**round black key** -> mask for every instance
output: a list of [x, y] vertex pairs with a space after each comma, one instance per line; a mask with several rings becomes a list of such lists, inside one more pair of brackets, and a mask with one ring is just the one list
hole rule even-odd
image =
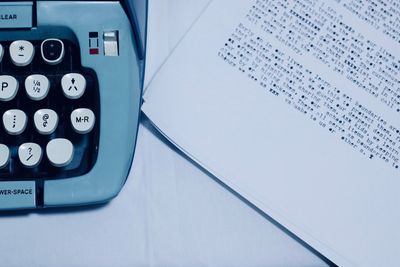
[[41, 52], [43, 60], [47, 63], [51, 65], [55, 65], [60, 63], [62, 60], [64, 56], [64, 45], [62, 41], [58, 39], [47, 39], [42, 42], [41, 47]]

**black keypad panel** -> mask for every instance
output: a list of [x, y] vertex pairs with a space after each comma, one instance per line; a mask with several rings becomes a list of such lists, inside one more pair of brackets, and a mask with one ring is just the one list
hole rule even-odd
[[95, 71], [81, 66], [80, 53], [79, 47], [71, 41], [52, 38], [45, 40], [20, 40], [0, 41], [0, 171], [0, 181], [58, 179], [78, 176], [89, 172], [96, 162], [99, 141], [100, 115], [99, 87]]

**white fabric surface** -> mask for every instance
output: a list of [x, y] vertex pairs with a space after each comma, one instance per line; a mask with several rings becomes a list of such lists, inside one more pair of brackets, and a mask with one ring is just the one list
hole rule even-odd
[[17, 266], [57, 266], [61, 267], [88, 266], [230, 266], [324, 266], [324, 263], [279, 229], [171, 148], [157, 135], [141, 124], [137, 149], [132, 173], [119, 196], [107, 205], [93, 209], [62, 211], [55, 213], [44, 212], [9, 216], [5, 215], [0, 216], [0, 266], [10, 267]]

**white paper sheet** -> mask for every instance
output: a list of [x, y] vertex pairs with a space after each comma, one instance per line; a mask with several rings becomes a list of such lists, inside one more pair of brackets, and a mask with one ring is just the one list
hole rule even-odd
[[374, 7], [370, 4], [357, 5], [356, 1], [268, 1], [214, 0], [154, 79], [145, 95], [144, 112], [161, 131], [180, 148], [220, 179], [334, 262], [341, 266], [396, 266], [400, 264], [398, 260], [400, 236], [396, 229], [400, 222], [400, 204], [398, 157], [400, 140], [398, 115], [399, 109], [399, 36], [395, 22], [400, 16], [400, 8], [396, 1], [382, 1]]
[[149, 83], [156, 73], [185, 34], [204, 10], [207, 5], [209, 4], [210, 0], [196, 0], [192, 1], [182, 0], [150, 0], [148, 3], [149, 14], [148, 15], [147, 48], [148, 52], [146, 55], [145, 88], [146, 89]]

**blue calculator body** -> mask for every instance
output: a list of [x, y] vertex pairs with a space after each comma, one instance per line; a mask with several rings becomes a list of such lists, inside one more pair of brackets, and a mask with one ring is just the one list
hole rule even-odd
[[145, 40], [145, 27], [147, 4], [145, 0], [127, 1], [16, 1], [0, 2], [0, 210], [30, 209], [87, 205], [104, 203], [117, 195], [123, 186], [130, 170], [136, 142], [142, 90]]

